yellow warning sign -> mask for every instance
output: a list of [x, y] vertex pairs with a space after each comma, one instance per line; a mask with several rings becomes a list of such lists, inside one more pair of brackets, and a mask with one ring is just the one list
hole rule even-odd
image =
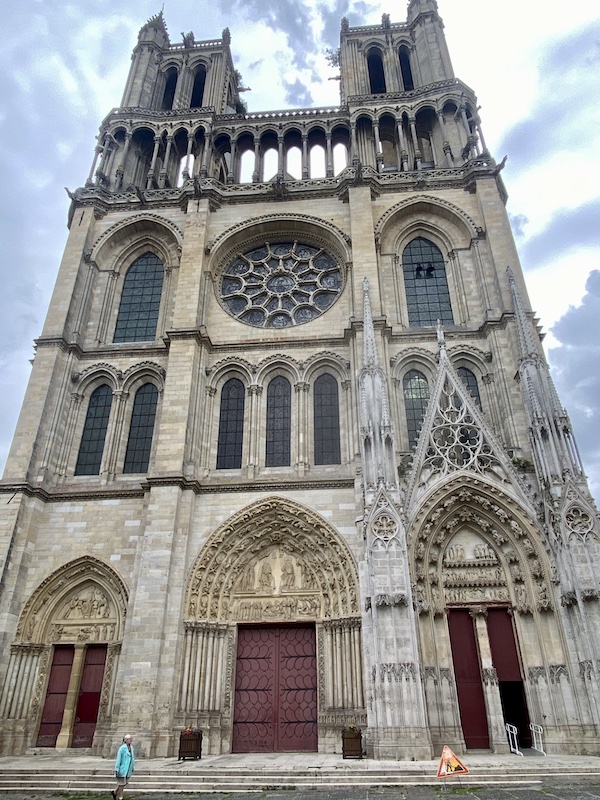
[[469, 770], [448, 746], [444, 746], [442, 752], [437, 773], [437, 777], [442, 778], [468, 774]]

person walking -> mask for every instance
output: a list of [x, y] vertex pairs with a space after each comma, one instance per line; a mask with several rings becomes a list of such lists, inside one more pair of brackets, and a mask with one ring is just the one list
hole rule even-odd
[[123, 795], [124, 789], [134, 770], [135, 764], [134, 752], [132, 745], [132, 736], [129, 734], [123, 737], [123, 742], [118, 751], [115, 764], [115, 773], [117, 780], [117, 785], [115, 789], [111, 791], [113, 800], [123, 800]]

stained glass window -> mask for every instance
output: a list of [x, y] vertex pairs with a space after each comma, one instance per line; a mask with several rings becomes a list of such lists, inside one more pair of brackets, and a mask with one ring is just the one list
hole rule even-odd
[[109, 385], [103, 384], [93, 391], [90, 398], [74, 475], [99, 475], [112, 401], [112, 391]]
[[150, 457], [158, 397], [158, 389], [152, 384], [146, 383], [136, 392], [123, 471], [125, 473], [142, 473], [147, 471]]
[[329, 374], [323, 374], [316, 379], [314, 386], [314, 460], [316, 465], [341, 463], [340, 448], [339, 405], [338, 384], [335, 378]]
[[148, 252], [133, 262], [125, 276], [114, 337], [114, 343], [128, 342], [149, 341], [155, 340], [161, 299], [164, 271], [163, 263], [153, 254]]
[[403, 379], [403, 389], [409, 446], [411, 449], [415, 447], [417, 442], [419, 431], [425, 412], [429, 396], [429, 390], [427, 381], [424, 375], [419, 371], [412, 369], [406, 373]]
[[465, 367], [460, 367], [456, 370], [459, 376], [467, 388], [479, 408], [481, 408], [481, 402], [477, 379], [472, 371]]
[[225, 383], [221, 392], [220, 415], [216, 469], [241, 469], [242, 461], [243, 429], [244, 423], [245, 387], [241, 380], [234, 377]]
[[427, 239], [419, 237], [410, 242], [404, 250], [402, 260], [409, 326], [435, 326], [438, 320], [443, 324], [454, 324], [444, 260], [441, 252], [438, 247]]
[[220, 281], [220, 297], [224, 308], [230, 315], [247, 324], [257, 327], [286, 328], [310, 322], [329, 309], [337, 299], [343, 289], [344, 277], [342, 269], [331, 254], [318, 247], [290, 241], [269, 243], [236, 256], [225, 268]]
[[291, 384], [284, 376], [279, 376], [270, 381], [267, 390], [266, 433], [266, 466], [290, 466], [291, 415]]

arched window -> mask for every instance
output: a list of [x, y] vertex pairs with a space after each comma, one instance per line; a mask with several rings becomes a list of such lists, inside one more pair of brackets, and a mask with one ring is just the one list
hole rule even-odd
[[195, 75], [190, 104], [190, 108], [198, 108], [202, 106], [206, 77], [206, 68], [201, 64], [196, 71]]
[[403, 389], [409, 446], [411, 449], [415, 447], [418, 439], [419, 429], [423, 419], [429, 397], [429, 390], [427, 381], [424, 375], [417, 370], [411, 369], [404, 375], [403, 382]]
[[399, 60], [403, 86], [404, 91], [410, 91], [414, 89], [414, 84], [410, 62], [410, 56], [408, 47], [406, 45], [402, 45], [399, 49]]
[[290, 466], [291, 414], [291, 384], [284, 376], [279, 376], [270, 381], [267, 392], [266, 429], [266, 454], [265, 463], [267, 467], [278, 466]]
[[456, 370], [459, 376], [468, 390], [471, 396], [475, 401], [478, 407], [481, 408], [481, 402], [477, 379], [474, 373], [466, 367], [461, 366]]
[[220, 415], [216, 469], [241, 469], [242, 461], [243, 429], [244, 421], [245, 387], [240, 379], [232, 378], [225, 383], [221, 392]]
[[91, 394], [75, 469], [75, 475], [99, 475], [112, 401], [112, 391], [109, 385], [103, 384], [94, 390]]
[[339, 405], [337, 380], [331, 374], [323, 374], [316, 379], [314, 386], [314, 461], [316, 465], [341, 464], [340, 448]]
[[150, 382], [140, 387], [136, 393], [133, 408], [128, 441], [123, 470], [124, 473], [142, 473], [147, 471], [150, 457], [158, 397], [158, 389]]
[[125, 277], [114, 337], [114, 343], [124, 342], [151, 341], [155, 339], [163, 284], [164, 268], [162, 263], [152, 252], [147, 252], [133, 262]]
[[404, 250], [402, 258], [409, 326], [435, 326], [438, 320], [443, 324], [453, 324], [453, 319], [444, 261], [442, 254], [438, 247], [429, 240], [419, 237], [410, 242]]
[[178, 73], [176, 67], [172, 67], [166, 71], [166, 80], [161, 107], [161, 110], [172, 110], [178, 77]]
[[376, 48], [372, 48], [367, 55], [367, 61], [370, 85], [370, 90], [371, 94], [381, 94], [387, 91], [386, 86], [382, 55], [380, 51]]

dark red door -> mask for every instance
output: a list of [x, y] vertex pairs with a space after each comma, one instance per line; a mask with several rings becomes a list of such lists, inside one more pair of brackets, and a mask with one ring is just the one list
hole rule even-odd
[[500, 694], [504, 718], [505, 722], [516, 725], [519, 735], [519, 744], [525, 747], [531, 747], [531, 734], [524, 687], [512, 620], [507, 609], [489, 609], [487, 619], [488, 632], [493, 663], [498, 677]]
[[97, 721], [107, 649], [107, 645], [91, 645], [86, 648], [85, 659], [76, 709], [72, 741], [72, 748], [91, 747]]
[[315, 631], [313, 626], [265, 627], [240, 627], [238, 634], [238, 652], [236, 666], [236, 683], [232, 751], [239, 752], [317, 751], [317, 680]]
[[74, 647], [70, 645], [55, 646], [48, 684], [36, 746], [41, 747], [55, 747], [57, 738], [61, 728], [74, 655]]
[[466, 745], [468, 749], [489, 749], [489, 734], [479, 659], [473, 622], [468, 610], [452, 609], [449, 614], [449, 631], [461, 721]]

